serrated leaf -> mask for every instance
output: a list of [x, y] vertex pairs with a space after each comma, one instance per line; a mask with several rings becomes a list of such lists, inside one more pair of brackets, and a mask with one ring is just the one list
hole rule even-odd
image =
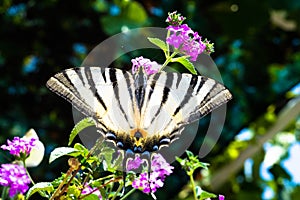
[[163, 41], [158, 38], [152, 38], [148, 37], [147, 39], [153, 44], [157, 46], [164, 51], [167, 51], [168, 49], [167, 44]]
[[194, 65], [185, 57], [177, 57], [179, 58], [174, 58], [173, 57], [172, 62], [178, 62], [184, 66], [186, 68], [193, 74], [195, 75], [197, 74], [197, 70], [196, 72]]
[[88, 127], [96, 125], [95, 124], [95, 123], [93, 119], [94, 118], [88, 117], [86, 118], [85, 118], [78, 122], [74, 127], [71, 132], [69, 139], [68, 145], [72, 145], [71, 144], [76, 136], [84, 129]]
[[43, 197], [47, 197], [43, 191], [48, 191], [46, 192], [50, 193], [54, 191], [54, 188], [52, 184], [50, 183], [52, 182], [39, 182], [41, 183], [37, 183], [30, 188], [27, 193], [25, 197], [25, 199], [30, 199], [28, 198], [34, 194], [34, 193], [39, 192], [40, 192], [40, 193]]
[[68, 147], [60, 147], [55, 149], [51, 152], [49, 160], [49, 164], [50, 163], [57, 159], [57, 158], [61, 157], [65, 155], [67, 155], [74, 152], [77, 152], [78, 150], [74, 148]]

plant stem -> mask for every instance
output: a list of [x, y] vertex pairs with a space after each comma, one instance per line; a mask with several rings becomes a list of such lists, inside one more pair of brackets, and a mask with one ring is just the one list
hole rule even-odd
[[171, 62], [173, 57], [178, 54], [176, 53], [178, 52], [174, 52], [170, 55], [172, 56], [167, 57], [160, 70], [158, 71], [161, 72], [167, 65], [167, 64]]
[[1, 195], [1, 199], [4, 200], [7, 198], [8, 194], [8, 187], [3, 187], [2, 194]]
[[189, 173], [190, 183], [191, 181], [191, 186], [193, 191], [194, 199], [197, 200], [198, 200], [196, 192], [195, 181], [194, 183], [193, 173]]
[[133, 193], [133, 192], [137, 189], [133, 188], [121, 198], [120, 199], [120, 200], [124, 200], [125, 199]]
[[117, 190], [111, 200], [113, 200], [117, 197], [118, 193], [122, 190], [124, 184], [119, 184], [119, 186]]
[[26, 160], [22, 160], [23, 165], [25, 169], [26, 173], [30, 180], [33, 185], [35, 185], [35, 183], [32, 178], [26, 166], [25, 161]]
[[[166, 58], [170, 56], [170, 48], [168, 43], [166, 41], [167, 48], [167, 52], [166, 50], [165, 56]], [[167, 38], [170, 36], [170, 32], [168, 29], [167, 35], [166, 39]]]

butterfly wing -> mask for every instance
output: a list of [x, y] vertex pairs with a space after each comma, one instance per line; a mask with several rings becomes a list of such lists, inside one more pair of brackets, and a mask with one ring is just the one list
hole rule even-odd
[[228, 90], [221, 84], [210, 78], [188, 74], [172, 73], [161, 72], [150, 76], [148, 80], [145, 97], [145, 101], [141, 111], [141, 127], [148, 131], [149, 139], [147, 140], [155, 140], [162, 146], [167, 145], [176, 139], [183, 129], [185, 125], [194, 122], [207, 114], [217, 107], [230, 100], [232, 96]]
[[128, 133], [131, 128], [136, 126], [136, 120], [137, 112], [131, 88], [133, 84], [133, 77], [129, 72], [118, 69], [94, 67], [82, 67], [78, 68], [74, 68], [65, 70], [51, 77], [46, 84], [48, 88], [71, 103], [75, 108], [87, 116], [93, 117], [102, 135], [108, 137], [110, 136], [114, 138], [117, 134]]
[[153, 151], [155, 145], [160, 146], [167, 145], [177, 138], [184, 126], [202, 117], [217, 107], [231, 99], [231, 94], [223, 85], [211, 79], [205, 77], [188, 74], [170, 73], [163, 72], [154, 74], [148, 77], [144, 74], [146, 85], [137, 85], [138, 80], [133, 75], [126, 71], [111, 68], [89, 67], [83, 67], [64, 70], [49, 79], [47, 85], [51, 90], [64, 98], [82, 113], [95, 119], [99, 132], [109, 140], [114, 142], [115, 145], [126, 150], [136, 147], [135, 133], [140, 132], [145, 139], [143, 151]]

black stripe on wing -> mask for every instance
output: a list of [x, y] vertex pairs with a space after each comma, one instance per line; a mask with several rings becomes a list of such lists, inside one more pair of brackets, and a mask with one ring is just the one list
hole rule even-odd
[[[195, 105], [194, 109], [189, 111], [189, 116], [185, 116], [188, 118], [183, 119], [182, 123], [178, 125], [182, 126], [193, 122], [203, 117], [209, 113], [213, 110], [230, 100], [232, 96], [228, 90], [221, 84], [214, 80], [206, 77], [200, 76], [198, 76], [198, 81], [200, 81], [197, 88], [193, 88], [192, 94], [190, 94], [191, 98], [196, 98], [199, 104]], [[187, 104], [179, 106], [178, 109], [181, 110], [185, 110], [185, 106], [187, 106]]]
[[[151, 121], [152, 124], [155, 119], [159, 114], [160, 113], [163, 106], [167, 101], [167, 100], [169, 96], [170, 88], [168, 87], [164, 87], [163, 90], [163, 92], [160, 105], [153, 117]], [[170, 83], [172, 85], [174, 78], [173, 80], [173, 75], [171, 74], [167, 74], [165, 85], [168, 85]]]
[[[107, 89], [112, 88], [106, 91], [111, 92], [110, 97], [117, 100], [110, 100], [118, 103], [115, 108], [119, 108], [124, 116], [125, 120], [129, 119], [120, 102], [120, 98], [119, 94], [120, 92], [118, 87], [112, 87], [118, 85], [117, 82], [118, 82], [116, 73], [118, 72], [118, 78], [124, 78], [126, 82], [129, 95], [132, 100], [132, 95], [130, 79], [133, 79], [131, 74], [126, 71], [115, 69], [95, 67], [81, 67], [77, 68], [68, 69], [56, 74], [47, 81], [46, 85], [49, 89], [65, 99], [71, 103], [74, 107], [85, 115], [92, 117], [106, 129], [109, 127], [118, 127], [118, 124], [106, 124], [111, 122], [110, 118], [106, 118], [106, 121], [101, 120], [102, 115], [96, 112], [94, 105], [101, 105], [102, 108], [97, 108], [107, 113], [112, 112], [111, 109], [113, 108], [108, 108], [108, 104], [104, 101], [103, 96], [108, 94], [103, 94], [103, 90], [100, 94], [99, 88], [101, 91], [101, 85]], [[128, 102], [130, 100], [126, 99], [124, 100]], [[98, 104], [95, 102], [96, 100]]]
[[[122, 105], [121, 101], [129, 101], [129, 99], [121, 99], [123, 98], [119, 95], [125, 91], [120, 91], [120, 88], [117, 83], [116, 69], [113, 69], [113, 68], [109, 70], [109, 75], [110, 81], [114, 83], [113, 85], [114, 95], [115, 93], [115, 98], [117, 101], [118, 105], [112, 105], [118, 107], [119, 107], [122, 114], [126, 121], [130, 120], [129, 119], [129, 117], [126, 113], [124, 109], [125, 109]], [[132, 92], [130, 84], [130, 78], [128, 73], [123, 73], [124, 77], [123, 78], [125, 79], [129, 95], [131, 98], [132, 100]]]
[[[99, 95], [99, 93], [96, 88], [95, 82], [93, 81], [91, 68], [87, 67], [85, 67], [84, 70], [84, 72], [88, 82], [88, 84], [90, 88], [93, 92], [95, 95], [95, 96], [100, 104], [101, 104], [105, 111], [106, 110], [107, 112], [107, 107], [104, 101], [103, 102], [103, 98]], [[83, 75], [80, 73], [81, 74], [81, 78], [83, 79]], [[104, 76], [105, 76], [103, 72], [102, 74]], [[80, 71], [83, 72], [83, 70]]]
[[80, 95], [74, 86], [72, 82], [68, 76], [65, 72], [57, 74], [55, 76], [50, 78], [47, 82], [46, 85], [49, 89], [68, 101], [78, 110], [84, 114], [88, 116], [93, 116], [93, 112], [91, 107], [84, 102], [80, 97]]
[[217, 82], [216, 81], [209, 93], [204, 97], [203, 101], [201, 101], [200, 105], [198, 105], [194, 112], [192, 112], [187, 122], [188, 123], [192, 122], [204, 116], [209, 113], [213, 110], [232, 99], [232, 96], [230, 92], [221, 84]]
[[[206, 77], [188, 74], [168, 73], [163, 72], [155, 74], [155, 79], [153, 75], [148, 82], [148, 87], [150, 91], [156, 90], [158, 86], [162, 92], [161, 97], [151, 96], [148, 101], [149, 103], [151, 98], [156, 98], [157, 100], [161, 100], [161, 106], [152, 118], [151, 123], [156, 125], [158, 123], [153, 123], [159, 115], [159, 111], [167, 107], [167, 112], [169, 112], [169, 121], [163, 124], [163, 128], [161, 132], [149, 133], [149, 137], [155, 137], [158, 135], [165, 136], [169, 136], [170, 143], [178, 137], [184, 128], [184, 126], [201, 118], [216, 108], [230, 100], [232, 97], [229, 91], [221, 84], [213, 80]], [[166, 76], [169, 81], [165, 81], [161, 76]], [[174, 103], [174, 105], [164, 105], [165, 103], [170, 104]], [[145, 114], [152, 114], [150, 112]], [[167, 100], [171, 97], [170, 101]]]

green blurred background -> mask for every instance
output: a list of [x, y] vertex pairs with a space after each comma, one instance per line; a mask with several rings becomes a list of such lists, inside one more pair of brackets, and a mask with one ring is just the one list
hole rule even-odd
[[[224, 194], [227, 199], [263, 199], [292, 200], [300, 198], [300, 146], [299, 142], [300, 134], [299, 98], [300, 86], [300, 0], [283, 1], [279, 0], [248, 0], [198, 1], [194, 0], [146, 1], [117, 0], [113, 1], [95, 0], [36, 0], [24, 1], [0, 0], [0, 7], [0, 124], [0, 143], [4, 144], [7, 138], [11, 139], [15, 136], [22, 136], [29, 128], [34, 128], [46, 146], [46, 155], [40, 167], [30, 169], [36, 181], [50, 181], [59, 176], [61, 171], [67, 171], [67, 164], [65, 158], [48, 165], [49, 154], [55, 147], [67, 145], [68, 136], [74, 124], [70, 104], [49, 91], [45, 86], [46, 81], [56, 72], [71, 67], [80, 66], [86, 55], [99, 43], [126, 28], [150, 27], [166, 27], [165, 21], [168, 12], [176, 10], [187, 18], [186, 22], [195, 30], [215, 43], [215, 52], [211, 55], [221, 72], [224, 83], [233, 94], [234, 98], [228, 105], [226, 122], [221, 137], [212, 152], [202, 160], [211, 164], [210, 171], [198, 171], [195, 178], [202, 187], [211, 192]], [[176, 169], [174, 174], [167, 179], [166, 185], [157, 192], [158, 199], [190, 199], [186, 185], [188, 178], [175, 162]], [[198, 153], [203, 136], [200, 132], [190, 148], [193, 152]], [[0, 163], [10, 162], [11, 158], [1, 150]], [[130, 66], [130, 57], [119, 60], [117, 65]], [[209, 116], [200, 121], [201, 130], [206, 130]], [[148, 199], [137, 192], [128, 199]]]

